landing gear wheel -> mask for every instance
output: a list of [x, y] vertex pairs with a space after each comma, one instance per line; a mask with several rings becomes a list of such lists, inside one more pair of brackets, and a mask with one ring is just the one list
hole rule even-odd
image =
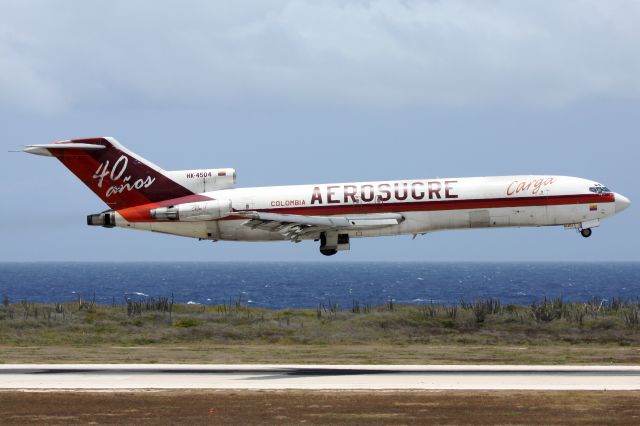
[[336, 254], [338, 250], [334, 249], [320, 249], [321, 254], [325, 255], [326, 256], [331, 256]]
[[587, 238], [591, 236], [592, 235], [592, 231], [590, 228], [580, 229], [580, 234], [585, 238]]

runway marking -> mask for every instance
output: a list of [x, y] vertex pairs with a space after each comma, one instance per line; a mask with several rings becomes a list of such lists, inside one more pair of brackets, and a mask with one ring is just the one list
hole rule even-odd
[[0, 389], [43, 390], [47, 389], [110, 390], [154, 389], [316, 389], [333, 390], [450, 389], [587, 390], [640, 390], [640, 366], [525, 366], [487, 365], [320, 365], [217, 365], [89, 364], [85, 365], [55, 364], [14, 364], [0, 366]]
[[[218, 368], [212, 369], [163, 369], [147, 368], [143, 369], [123, 368], [96, 368], [92, 369], [86, 368], [53, 368], [40, 369], [24, 368], [0, 369], [0, 375], [5, 374], [91, 374], [95, 373], [120, 375], [121, 374], [141, 375], [152, 374], [165, 374], [169, 375], [182, 374], [214, 375], [219, 374], [267, 374], [282, 376], [296, 376], [300, 377], [366, 375], [380, 375], [384, 374], [405, 375], [421, 374], [426, 375], [484, 375], [488, 373], [506, 375], [566, 375], [589, 376], [608, 376], [612, 375], [612, 370], [515, 370], [467, 370], [461, 369], [451, 370], [445, 369], [441, 370], [423, 369], [392, 370], [388, 369], [358, 369], [346, 368], [342, 369], [322, 368], [293, 368], [233, 369]], [[640, 376], [640, 371], [631, 369], [632, 370], [614, 370], [615, 375], [630, 376]]]

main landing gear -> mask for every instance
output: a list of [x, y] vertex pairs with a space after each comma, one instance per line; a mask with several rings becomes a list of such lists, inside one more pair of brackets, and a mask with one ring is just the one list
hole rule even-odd
[[336, 232], [322, 232], [320, 235], [320, 253], [326, 256], [330, 256], [334, 255], [339, 251], [346, 250], [350, 250], [349, 234], [339, 234]]
[[321, 254], [322, 254], [326, 256], [331, 256], [337, 254], [337, 249], [320, 249]]
[[590, 228], [585, 228], [580, 230], [580, 234], [585, 238], [587, 238], [591, 236], [592, 234], [592, 229]]

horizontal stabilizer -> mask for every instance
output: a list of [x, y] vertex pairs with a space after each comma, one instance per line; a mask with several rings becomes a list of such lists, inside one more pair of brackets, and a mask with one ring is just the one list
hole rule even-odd
[[48, 149], [66, 149], [99, 150], [107, 148], [102, 145], [79, 143], [58, 143], [56, 144], [46, 144], [28, 145], [23, 149], [23, 153], [24, 152], [36, 155], [49, 156], [54, 156]]

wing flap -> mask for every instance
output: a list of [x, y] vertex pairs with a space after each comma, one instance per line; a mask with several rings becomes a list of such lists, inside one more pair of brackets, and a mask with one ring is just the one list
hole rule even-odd
[[343, 217], [315, 216], [281, 214], [274, 213], [254, 212], [246, 212], [244, 213], [240, 213], [241, 216], [245, 216], [255, 220], [266, 222], [294, 223], [303, 225], [314, 226], [348, 226], [349, 224], [348, 220]]
[[237, 215], [249, 218], [243, 225], [256, 229], [279, 233], [294, 241], [298, 241], [304, 235], [330, 230], [361, 229], [372, 229], [396, 225], [404, 219], [401, 214], [393, 213], [383, 213], [363, 215], [331, 216], [313, 216], [285, 214], [252, 211], [248, 212], [236, 212]]

